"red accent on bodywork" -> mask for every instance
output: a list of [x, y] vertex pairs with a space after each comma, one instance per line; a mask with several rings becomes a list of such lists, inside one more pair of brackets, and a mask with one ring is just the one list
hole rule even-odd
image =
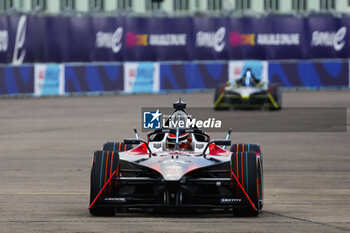
[[128, 151], [128, 154], [135, 155], [143, 155], [148, 154], [148, 150], [146, 145], [143, 143], [137, 147], [133, 149]]
[[231, 154], [231, 152], [225, 150], [219, 147], [212, 143], [209, 146], [209, 155], [220, 156], [230, 156]]
[[91, 208], [94, 204], [98, 198], [107, 186], [107, 185], [111, 180], [111, 179], [114, 175], [115, 173], [116, 175], [117, 171], [116, 169], [109, 178], [108, 180], [104, 185], [100, 191], [97, 195], [94, 200], [89, 207], [90, 210]]
[[255, 211], [257, 211], [257, 209], [246, 192], [242, 186], [238, 179], [232, 170], [231, 168], [231, 173], [235, 179], [237, 183], [245, 195]]

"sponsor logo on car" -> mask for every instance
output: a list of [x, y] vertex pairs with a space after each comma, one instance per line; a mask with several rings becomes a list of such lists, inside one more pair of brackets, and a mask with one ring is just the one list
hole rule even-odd
[[220, 202], [222, 204], [228, 204], [240, 202], [243, 201], [239, 198], [240, 199], [235, 198], [237, 199], [233, 198], [222, 198]]
[[111, 201], [115, 202], [124, 203], [126, 202], [126, 198], [117, 198], [119, 197], [115, 198], [106, 197], [104, 200], [107, 201]]

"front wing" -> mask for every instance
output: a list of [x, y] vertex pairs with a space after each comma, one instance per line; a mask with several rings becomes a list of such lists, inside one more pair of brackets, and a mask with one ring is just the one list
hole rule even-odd
[[249, 96], [242, 96], [238, 93], [233, 91], [226, 91], [222, 93], [221, 93], [218, 99], [215, 101], [214, 106], [215, 109], [226, 108], [276, 108], [277, 110], [278, 106], [276, 100], [274, 100], [270, 93], [266, 91], [262, 91], [257, 93], [255, 93]]

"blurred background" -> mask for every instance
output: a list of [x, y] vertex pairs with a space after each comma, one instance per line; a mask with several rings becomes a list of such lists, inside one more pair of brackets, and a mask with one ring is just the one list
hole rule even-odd
[[74, 93], [101, 93], [106, 92], [151, 93], [167, 92], [171, 90], [203, 90], [215, 88], [218, 84], [241, 76], [247, 66], [251, 67], [260, 79], [279, 84], [286, 88], [349, 88], [350, 26], [350, 1], [346, 0], [174, 0], [62, 0], [58, 1], [38, 0], [1, 0], [0, 6], [0, 95], [68, 95]]
[[0, 8], [2, 12], [18, 11], [23, 12], [31, 12], [35, 10], [39, 11], [43, 14], [60, 14], [66, 11], [85, 13], [95, 13], [110, 14], [114, 15], [118, 14], [143, 15], [151, 15], [161, 11], [165, 15], [192, 15], [196, 14], [215, 15], [223, 15], [252, 14], [261, 13], [259, 14], [274, 13], [294, 13], [327, 12], [349, 12], [350, 1], [346, 0], [59, 0], [55, 1], [43, 0], [2, 0], [0, 3]]

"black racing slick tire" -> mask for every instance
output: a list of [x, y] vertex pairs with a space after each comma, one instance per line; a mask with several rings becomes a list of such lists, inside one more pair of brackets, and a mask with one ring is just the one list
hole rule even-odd
[[[263, 199], [263, 171], [260, 158], [256, 152], [233, 152], [231, 159], [231, 166], [233, 174], [231, 174], [233, 186], [233, 194], [235, 198], [242, 199], [244, 206], [233, 206], [233, 216], [257, 216], [262, 209]], [[245, 194], [235, 178], [236, 177], [243, 188], [245, 192]], [[247, 198], [246, 193], [248, 196]]]
[[108, 142], [104, 144], [102, 150], [105, 151], [127, 151], [133, 148], [132, 145], [128, 144], [121, 143], [117, 142]]
[[222, 93], [224, 93], [225, 88], [226, 84], [224, 83], [220, 83], [215, 90], [214, 97], [214, 110], [229, 110], [229, 108], [228, 107], [216, 106], [218, 104], [216, 103], [220, 97]]
[[233, 144], [230, 149], [231, 152], [237, 152], [235, 153], [242, 152], [255, 152], [259, 153], [262, 165], [263, 163], [263, 158], [261, 148], [262, 147], [258, 144], [245, 144], [239, 143], [241, 144]]
[[119, 165], [119, 156], [118, 152], [110, 151], [97, 151], [94, 153], [91, 174], [90, 199], [90, 205], [89, 210], [91, 215], [96, 216], [113, 216], [115, 212], [113, 207], [104, 206], [100, 205], [101, 200], [112, 195], [115, 191], [115, 185], [111, 179], [110, 181], [97, 199], [96, 198], [113, 173], [115, 171], [116, 171]]

